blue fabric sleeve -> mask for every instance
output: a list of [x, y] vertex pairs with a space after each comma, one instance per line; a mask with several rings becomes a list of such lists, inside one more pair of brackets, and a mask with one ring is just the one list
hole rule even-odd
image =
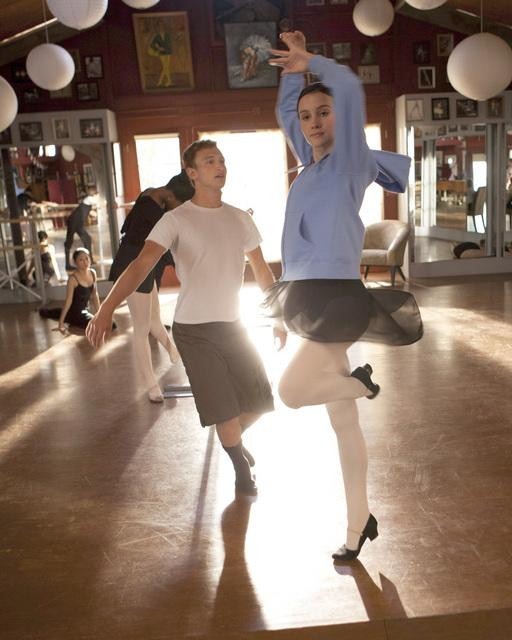
[[400, 154], [378, 150], [373, 150], [372, 153], [377, 164], [378, 174], [375, 182], [387, 190], [392, 192], [399, 193], [405, 192], [408, 182], [408, 178], [411, 162], [411, 157]]
[[281, 128], [285, 134], [289, 145], [297, 160], [304, 165], [308, 165], [312, 160], [312, 151], [301, 130], [300, 124], [297, 112], [297, 103], [298, 97], [304, 86], [304, 81], [303, 74], [282, 74], [280, 82], [276, 112], [277, 119]]

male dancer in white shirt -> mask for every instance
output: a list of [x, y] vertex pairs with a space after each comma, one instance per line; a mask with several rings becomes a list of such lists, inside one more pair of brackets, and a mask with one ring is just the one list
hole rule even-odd
[[[272, 393], [261, 361], [239, 320], [239, 292], [242, 286], [246, 255], [260, 289], [267, 289], [275, 280], [260, 250], [261, 237], [250, 214], [222, 202], [221, 197], [226, 178], [225, 160], [213, 140], [195, 141], [184, 151], [183, 160], [187, 174], [195, 189], [193, 198], [163, 216], [150, 233], [141, 252], [118, 279], [93, 320], [89, 324], [86, 334], [92, 345], [99, 347], [110, 331], [113, 310], [138, 287], [165, 251], [170, 249], [176, 262], [176, 271], [181, 284], [173, 326], [173, 336], [186, 370], [202, 426], [215, 425], [219, 439], [234, 464], [236, 491], [253, 496], [258, 492], [249, 467], [255, 462], [242, 444], [241, 433], [265, 412], [273, 409]], [[286, 331], [276, 327], [273, 332], [283, 347], [286, 340]]]

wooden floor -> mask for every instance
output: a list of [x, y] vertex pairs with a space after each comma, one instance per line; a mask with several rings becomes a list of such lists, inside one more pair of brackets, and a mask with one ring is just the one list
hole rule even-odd
[[[124, 640], [281, 638], [287, 640], [432, 640], [509, 640], [512, 636], [512, 281], [499, 276], [456, 281], [436, 280], [411, 286], [423, 310], [426, 337], [414, 346], [394, 348], [359, 343], [350, 350], [353, 365], [371, 362], [383, 390], [378, 400], [358, 402], [370, 455], [369, 490], [372, 510], [379, 521], [380, 537], [364, 547], [358, 563], [334, 567], [329, 554], [343, 542], [345, 510], [335, 442], [322, 408], [290, 410], [280, 404], [248, 432], [245, 441], [257, 460], [258, 499], [234, 500], [232, 470], [212, 431], [200, 428], [191, 399], [167, 400], [163, 406], [148, 403], [134, 369], [129, 315], [125, 306], [117, 314], [119, 331], [101, 351], [95, 353], [80, 334], [63, 337], [52, 330], [56, 323], [40, 320], [32, 304], [0, 306], [0, 577], [0, 626], [3, 640]], [[256, 290], [244, 289], [244, 315], [275, 385], [294, 348], [275, 354], [269, 328], [255, 320]], [[186, 381], [181, 366], [170, 367], [165, 353], [153, 345], [154, 360], [164, 383]], [[170, 322], [176, 294], [169, 290], [162, 296], [164, 320]]]

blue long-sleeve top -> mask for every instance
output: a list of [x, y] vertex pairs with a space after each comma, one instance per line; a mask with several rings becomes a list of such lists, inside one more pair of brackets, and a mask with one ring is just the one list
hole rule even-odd
[[327, 86], [332, 90], [335, 114], [335, 139], [332, 151], [317, 162], [313, 161], [312, 149], [302, 133], [297, 112], [297, 99], [304, 85], [302, 74], [284, 74], [281, 79], [277, 109], [277, 117], [294, 153], [304, 168], [294, 181], [288, 195], [282, 241], [283, 280], [326, 279], [359, 279], [361, 254], [364, 236], [364, 225], [358, 215], [366, 189], [374, 180], [391, 191], [404, 191], [411, 159], [398, 154], [369, 150], [365, 137], [365, 108], [360, 79], [347, 68], [321, 56], [313, 56], [308, 67]]

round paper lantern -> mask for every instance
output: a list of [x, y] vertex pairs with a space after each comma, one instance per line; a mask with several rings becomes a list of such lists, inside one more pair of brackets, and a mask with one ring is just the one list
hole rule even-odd
[[369, 36], [377, 36], [382, 34], [389, 29], [394, 19], [394, 9], [389, 0], [360, 0], [355, 6], [353, 12], [353, 20], [356, 27], [363, 34]]
[[405, 0], [409, 5], [417, 9], [422, 10], [428, 10], [435, 9], [443, 4], [448, 0]]
[[124, 3], [133, 8], [138, 9], [145, 9], [153, 6], [157, 4], [160, 0], [123, 0]]
[[61, 154], [62, 158], [68, 162], [72, 162], [75, 158], [75, 152], [74, 148], [70, 145], [63, 145], [61, 148]]
[[55, 18], [65, 25], [77, 29], [86, 29], [98, 23], [102, 18], [107, 10], [108, 0], [46, 0], [49, 8]]
[[16, 117], [18, 109], [18, 102], [17, 97], [12, 87], [4, 78], [0, 76], [0, 131], [2, 131], [9, 127]]
[[75, 66], [72, 56], [63, 48], [58, 45], [46, 43], [37, 46], [29, 52], [26, 62], [26, 66], [27, 72], [32, 81], [38, 86], [51, 91], [62, 89], [68, 85], [73, 78], [75, 71]]
[[476, 100], [486, 100], [505, 90], [512, 81], [512, 49], [504, 40], [490, 33], [482, 32], [471, 36], [461, 41], [453, 50], [448, 60], [447, 67], [448, 79], [456, 91], [469, 98]]

